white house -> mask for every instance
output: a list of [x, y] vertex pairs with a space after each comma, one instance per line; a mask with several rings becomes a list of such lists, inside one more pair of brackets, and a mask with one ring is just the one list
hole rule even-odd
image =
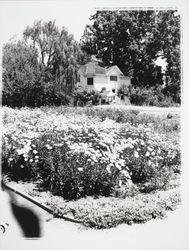
[[122, 98], [117, 95], [119, 87], [122, 85], [130, 86], [131, 82], [129, 77], [124, 76], [120, 69], [115, 65], [108, 68], [103, 67], [99, 66], [98, 62], [94, 60], [92, 60], [92, 61], [84, 65], [80, 66], [79, 72], [80, 80], [77, 85], [90, 90], [94, 90], [105, 93], [104, 94], [104, 98], [105, 96], [106, 101], [119, 103], [122, 99], [123, 102], [128, 102], [127, 98], [123, 97]]

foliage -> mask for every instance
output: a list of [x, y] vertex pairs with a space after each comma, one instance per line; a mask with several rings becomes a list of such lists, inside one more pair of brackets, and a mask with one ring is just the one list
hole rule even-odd
[[164, 94], [165, 92], [164, 88], [158, 87], [160, 88], [155, 87], [157, 88], [150, 87], [152, 88], [136, 87], [130, 87], [129, 92], [129, 93], [131, 104], [142, 106], [142, 105], [147, 106], [169, 107], [175, 105], [175, 103], [171, 95]]
[[90, 90], [79, 87], [77, 88], [75, 88], [72, 94], [72, 95], [74, 99], [74, 104], [78, 106], [84, 106], [90, 103], [92, 104], [90, 105], [97, 105], [99, 102], [99, 94], [98, 92], [94, 90]]
[[64, 214], [68, 213], [72, 211], [75, 219], [82, 221], [85, 226], [97, 229], [101, 229], [115, 227], [120, 224], [125, 223], [130, 225], [134, 223], [143, 223], [156, 218], [161, 218], [165, 217], [167, 210], [173, 210], [180, 204], [181, 200], [179, 191], [175, 189], [171, 190], [165, 191], [164, 192], [160, 191], [152, 194], [139, 194], [133, 197], [126, 197], [125, 199], [121, 199], [112, 197], [103, 197], [96, 199], [89, 197], [75, 201], [66, 202], [59, 197], [50, 197], [46, 199], [46, 204], [51, 206], [54, 210], [59, 212], [60, 214]]
[[127, 86], [124, 84], [123, 84], [119, 87], [118, 92], [118, 96], [123, 95], [129, 97], [130, 97], [130, 91], [131, 85]]
[[44, 72], [44, 77], [45, 83], [51, 81], [59, 86], [65, 91], [70, 94], [74, 86], [77, 81], [77, 64], [80, 59], [81, 53], [80, 49], [77, 43], [74, 39], [73, 35], [69, 34], [67, 30], [64, 27], [59, 31], [58, 27], [55, 25], [55, 21], [45, 22], [38, 21], [34, 23], [33, 27], [27, 27], [24, 32], [24, 37], [27, 42], [31, 41], [34, 47], [38, 50], [40, 63], [42, 68]]
[[30, 46], [28, 46], [23, 42], [19, 42], [15, 44], [14, 43], [6, 44], [3, 48], [3, 76], [2, 74], [3, 84], [2, 99], [3, 105], [17, 106], [19, 107], [28, 105], [29, 106], [37, 106], [41, 100], [40, 96], [42, 93], [42, 88], [39, 82], [40, 78], [40, 71], [37, 59], [38, 55], [36, 49]]
[[87, 25], [82, 38], [81, 47], [89, 54], [94, 54], [99, 58], [101, 58], [105, 65], [117, 65], [125, 75], [132, 77], [132, 84], [139, 87], [143, 86], [147, 87], [152, 86], [159, 86], [163, 84], [163, 73], [161, 67], [157, 66], [155, 62], [157, 58], [162, 58], [166, 60], [167, 65], [165, 75], [166, 73], [166, 82], [167, 86], [175, 86], [175, 89], [172, 87], [173, 92], [171, 94], [175, 102], [179, 102], [180, 92], [180, 72], [181, 68], [180, 63], [180, 17], [175, 10], [156, 11], [152, 10], [142, 11], [98, 11], [91, 17], [92, 25]]
[[141, 124], [146, 126], [150, 126], [153, 131], [166, 135], [168, 133], [173, 134], [175, 131], [178, 136], [180, 132], [180, 119], [179, 115], [175, 114], [174, 113], [173, 118], [168, 120], [165, 115], [159, 115], [143, 113], [140, 113], [140, 111], [132, 109], [131, 110], [125, 109], [127, 108], [123, 106], [117, 107], [106, 107], [100, 107], [96, 106], [98, 107], [89, 108], [85, 108], [81, 110], [76, 112], [80, 112], [85, 114], [90, 117], [97, 117], [102, 121], [109, 119], [113, 120], [119, 123], [129, 123], [137, 127]]
[[[174, 175], [180, 173], [180, 149], [178, 140], [172, 140], [172, 135], [169, 137], [162, 133], [156, 133], [153, 128], [153, 124], [148, 123], [146, 117], [146, 125], [142, 119], [135, 120], [132, 124], [126, 122], [122, 123], [111, 120], [107, 118], [103, 119], [97, 116], [86, 115], [84, 111], [88, 108], [60, 108], [44, 108], [31, 110], [27, 108], [19, 110], [15, 110], [8, 108], [3, 108], [4, 114], [4, 133], [2, 143], [3, 148], [2, 153], [2, 166], [3, 172], [9, 172], [15, 179], [32, 178], [40, 179], [43, 186], [55, 194], [61, 195], [67, 199], [73, 199], [89, 195], [116, 195], [124, 197], [134, 192], [133, 183], [135, 183], [141, 191], [148, 192], [158, 189], [166, 189]], [[154, 123], [160, 123], [159, 120], [154, 119]], [[169, 129], [173, 131], [172, 124]], [[135, 117], [140, 116], [133, 113]]]
[[78, 79], [78, 63], [83, 63], [87, 60], [88, 56], [81, 51], [80, 47], [74, 39], [73, 35], [69, 34], [67, 30], [63, 27], [60, 31], [54, 22], [46, 22], [36, 21], [32, 27], [27, 27], [23, 34], [24, 40], [12, 43], [7, 43], [3, 49], [3, 105], [8, 105], [14, 107], [21, 107], [26, 106], [35, 107], [43, 105], [53, 105], [68, 104], [72, 90], [73, 90]]

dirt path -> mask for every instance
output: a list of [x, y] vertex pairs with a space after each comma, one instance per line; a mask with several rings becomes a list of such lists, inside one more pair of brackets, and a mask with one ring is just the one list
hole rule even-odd
[[1, 250], [18, 249], [37, 249], [62, 249], [121, 249], [179, 249], [188, 249], [188, 231], [189, 227], [184, 223], [186, 219], [184, 215], [182, 207], [177, 210], [172, 212], [168, 212], [168, 217], [162, 220], [152, 220], [144, 224], [122, 225], [115, 228], [102, 230], [87, 229], [79, 224], [76, 224], [59, 219], [53, 217], [42, 209], [20, 197], [16, 197], [19, 203], [31, 208], [39, 215], [42, 227], [42, 238], [37, 241], [32, 241], [24, 240], [22, 233], [12, 215], [8, 201], [9, 198], [6, 192], [1, 192], [1, 224], [7, 222], [9, 226], [4, 234], [1, 233]]

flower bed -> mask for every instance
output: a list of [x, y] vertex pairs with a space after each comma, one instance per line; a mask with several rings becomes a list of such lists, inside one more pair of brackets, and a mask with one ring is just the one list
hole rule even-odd
[[181, 202], [180, 191], [176, 188], [170, 189], [166, 191], [157, 191], [150, 194], [138, 194], [134, 196], [130, 197], [129, 196], [124, 199], [120, 198], [110, 197], [101, 197], [97, 198], [91, 197], [82, 198], [75, 201], [66, 201], [61, 197], [52, 195], [52, 193], [48, 191], [39, 191], [36, 183], [27, 182], [23, 182], [19, 181], [18, 183], [14, 182], [11, 182], [10, 185], [17, 190], [19, 190], [31, 196], [40, 203], [47, 206], [52, 209], [54, 213], [59, 215], [63, 215], [69, 218], [75, 219], [80, 222], [87, 227], [98, 229], [102, 229], [114, 227], [120, 224], [125, 223], [129, 225], [136, 223], [144, 223], [152, 219], [161, 219], [167, 216], [167, 210], [175, 210]]
[[[5, 107], [3, 108], [4, 116], [4, 128], [2, 150], [2, 166], [3, 172], [8, 173], [15, 180], [23, 180], [32, 178], [41, 180], [41, 185], [56, 195], [60, 195], [68, 200], [75, 199], [91, 195], [116, 196], [124, 198], [129, 195], [135, 195], [140, 192], [149, 192], [157, 190], [170, 188], [170, 181], [177, 177], [180, 173], [180, 149], [178, 140], [173, 142], [172, 138], [166, 136], [166, 130], [162, 133], [155, 131], [154, 128], [155, 120], [151, 123], [137, 118], [133, 118], [133, 122], [123, 121], [116, 119], [109, 119], [106, 114], [103, 119], [100, 115], [96, 115], [91, 113], [85, 109], [77, 108], [75, 109], [66, 107], [33, 109], [24, 108], [20, 109], [12, 109]], [[170, 127], [169, 132], [173, 132], [175, 127]]]

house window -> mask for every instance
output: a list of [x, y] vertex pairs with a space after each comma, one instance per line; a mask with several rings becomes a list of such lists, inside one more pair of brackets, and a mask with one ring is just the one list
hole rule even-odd
[[87, 85], [93, 85], [93, 78], [87, 78]]
[[112, 92], [115, 93], [115, 89], [112, 89]]
[[110, 77], [110, 81], [117, 81], [117, 76], [115, 76], [111, 75]]

